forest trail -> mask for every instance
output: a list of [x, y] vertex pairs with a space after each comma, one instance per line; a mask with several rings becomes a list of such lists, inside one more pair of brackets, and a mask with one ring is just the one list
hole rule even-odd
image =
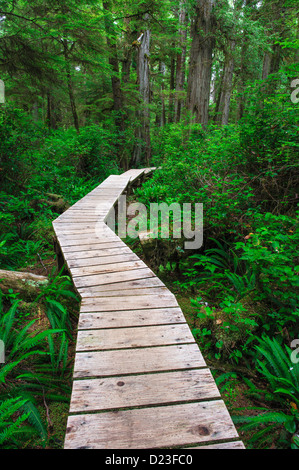
[[58, 247], [72, 277], [76, 289], [81, 297], [81, 304], [77, 336], [75, 363], [73, 374], [73, 386], [64, 449], [112, 449], [201, 448], [209, 449], [244, 448], [210, 371], [205, 362], [175, 297], [157, 277], [106, 224], [109, 214], [121, 195], [139, 178], [149, 173], [153, 169], [130, 170], [122, 175], [112, 175], [95, 189], [65, 212], [53, 222]]

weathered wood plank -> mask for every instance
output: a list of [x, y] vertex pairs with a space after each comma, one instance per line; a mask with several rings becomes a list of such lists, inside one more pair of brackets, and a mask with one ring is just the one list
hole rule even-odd
[[81, 276], [86, 276], [105, 273], [123, 272], [124, 271], [146, 267], [145, 263], [140, 260], [139, 261], [117, 262], [113, 264], [104, 264], [94, 266], [90, 266], [75, 268], [75, 267], [70, 269], [73, 277]]
[[113, 328], [140, 326], [146, 326], [163, 324], [182, 323], [186, 321], [180, 308], [162, 308], [160, 309], [126, 310], [114, 312], [81, 312], [79, 319], [78, 329]]
[[245, 449], [245, 447], [242, 441], [231, 441], [233, 442], [220, 443], [207, 445], [201, 446], [184, 448], [187, 450], [190, 449], [198, 449], [196, 450], [207, 449], [211, 450], [218, 449]]
[[141, 269], [133, 269], [129, 271], [125, 271], [116, 273], [112, 273], [96, 275], [87, 276], [79, 277], [74, 278], [73, 281], [77, 288], [84, 287], [90, 287], [98, 285], [103, 285], [125, 281], [133, 280], [137, 280], [156, 276], [149, 268], [143, 268]]
[[84, 447], [98, 449], [108, 448], [113, 449], [134, 449], [145, 448], [149, 449], [199, 443], [226, 438], [237, 438], [238, 436], [227, 410], [222, 400], [213, 401], [139, 409], [86, 415], [71, 415], [68, 420], [65, 447], [67, 449]]
[[[150, 277], [150, 278], [128, 281], [121, 282], [108, 284], [104, 285], [100, 285], [90, 288], [92, 292], [94, 289], [98, 292], [104, 292], [118, 290], [131, 290], [143, 288], [160, 287], [165, 287], [164, 283], [160, 279], [156, 277]], [[133, 296], [136, 293], [132, 293]]]
[[[64, 222], [55, 223], [54, 221], [53, 226], [54, 228], [56, 233], [63, 230], [72, 231], [77, 231], [89, 229], [89, 230], [93, 230], [96, 224], [96, 221], [86, 222], [82, 223], [81, 221], [66, 222], [62, 221]], [[71, 220], [73, 220], [72, 217]]]
[[72, 230], [69, 231], [69, 233], [66, 233], [61, 230], [57, 230], [57, 238], [61, 241], [76, 240], [84, 240], [88, 239], [91, 242], [95, 242], [98, 238], [102, 239], [111, 238], [112, 240], [119, 237], [107, 227], [105, 230], [100, 224], [95, 224], [95, 226], [91, 229], [84, 230], [75, 232]]
[[109, 235], [102, 235], [100, 237], [96, 235], [92, 237], [85, 236], [87, 237], [82, 236], [79, 238], [73, 238], [73, 236], [70, 237], [72, 238], [61, 236], [58, 237], [59, 243], [62, 249], [64, 250], [64, 248], [74, 246], [84, 250], [86, 245], [93, 245], [106, 243], [110, 243], [114, 242], [117, 243], [121, 241], [116, 235], [110, 237]]
[[190, 344], [136, 349], [132, 349], [95, 352], [85, 352], [77, 353], [75, 358], [74, 373], [74, 378], [93, 377], [100, 377], [140, 373], [170, 371], [195, 368], [200, 368], [207, 367], [197, 344]]
[[81, 305], [81, 312], [90, 312], [113, 311], [128, 310], [136, 308], [141, 309], [155, 308], [172, 307], [177, 307], [178, 305], [177, 301], [174, 295], [169, 292], [165, 294], [146, 296], [131, 296], [123, 297], [120, 299], [113, 299], [113, 303], [110, 298], [105, 298], [83, 299]]
[[83, 245], [73, 244], [75, 245], [65, 246], [64, 245], [63, 250], [64, 254], [76, 252], [84, 252], [88, 251], [92, 252], [93, 251], [113, 248], [111, 249], [122, 248], [127, 248], [127, 246], [121, 240], [118, 240], [114, 241], [105, 241], [93, 243], [88, 243]]
[[136, 348], [142, 347], [157, 346], [195, 342], [194, 338], [187, 324], [176, 324], [172, 325], [166, 325], [139, 327], [120, 328], [97, 330], [79, 330], [77, 338], [76, 351], [83, 351], [119, 349]]
[[144, 173], [145, 169], [132, 169], [130, 170], [129, 170], [123, 174], [125, 177], [129, 177], [129, 179], [130, 183], [134, 182], [137, 179]]
[[164, 294], [168, 292], [167, 287], [160, 287], [140, 288], [136, 288], [125, 290], [117, 290], [115, 287], [115, 291], [110, 290], [106, 291], [99, 291], [96, 286], [92, 288], [80, 289], [78, 291], [82, 299], [88, 298], [101, 297], [123, 297], [131, 295], [134, 293], [134, 296], [155, 295]]
[[105, 256], [100, 257], [86, 258], [75, 259], [71, 260], [67, 260], [69, 268], [76, 268], [92, 266], [99, 266], [117, 263], [132, 261], [140, 261], [139, 257], [135, 253], [129, 253]]
[[127, 254], [131, 254], [132, 252], [129, 247], [122, 246], [118, 246], [120, 247], [112, 248], [105, 248], [94, 250], [74, 252], [68, 252], [64, 253], [66, 259], [69, 260], [87, 259], [92, 258], [97, 258], [110, 256]]
[[151, 405], [171, 404], [172, 403], [204, 400], [221, 397], [211, 373], [208, 368], [201, 370], [191, 370], [175, 372], [168, 372], [157, 374], [150, 374], [135, 376], [122, 376], [113, 378], [80, 380], [74, 381], [71, 404], [70, 409], [70, 413], [88, 412], [95, 411]]

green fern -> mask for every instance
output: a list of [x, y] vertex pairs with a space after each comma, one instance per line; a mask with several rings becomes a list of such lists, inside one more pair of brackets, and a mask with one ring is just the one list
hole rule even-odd
[[259, 365], [259, 372], [266, 378], [275, 394], [280, 395], [280, 394], [287, 395], [299, 406], [299, 364], [292, 364], [290, 357], [290, 349], [284, 350], [277, 340], [265, 336], [261, 339], [259, 339], [259, 346], [255, 346], [257, 350], [267, 362], [265, 363], [258, 359], [257, 361]]
[[26, 399], [22, 399], [19, 397], [11, 398], [1, 402], [0, 405], [0, 445], [7, 443], [7, 445], [10, 441], [15, 442], [16, 436], [32, 434], [34, 431], [32, 427], [28, 426], [24, 426], [23, 423], [29, 418], [29, 413], [23, 413], [13, 422], [12, 416], [16, 413], [20, 412], [26, 403]]
[[34, 428], [38, 433], [44, 442], [44, 444], [46, 440], [48, 435], [47, 430], [43, 422], [39, 412], [31, 397], [31, 400], [26, 400], [26, 402], [22, 405], [21, 409], [25, 412], [29, 422]]

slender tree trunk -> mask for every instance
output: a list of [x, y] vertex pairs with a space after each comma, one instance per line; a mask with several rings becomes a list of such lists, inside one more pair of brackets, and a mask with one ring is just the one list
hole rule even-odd
[[186, 9], [185, 0], [182, 0], [180, 6], [179, 19], [180, 29], [179, 27], [180, 45], [181, 51], [177, 54], [177, 58], [176, 79], [176, 91], [174, 109], [174, 118], [177, 123], [180, 121], [182, 102], [182, 94], [184, 89], [185, 75], [186, 48], [187, 33], [186, 24]]
[[[282, 3], [265, 0], [263, 6], [264, 10], [264, 14], [269, 18], [269, 25], [271, 29], [271, 34], [275, 33], [275, 42], [271, 44], [272, 52], [266, 51], [264, 57], [262, 77], [263, 81], [267, 79], [269, 75], [278, 72], [282, 58], [282, 46], [276, 41], [283, 41], [286, 37], [287, 28], [282, 23], [282, 18], [285, 12], [286, 8], [283, 2]], [[271, 86], [272, 90], [274, 91], [276, 87], [274, 83]]]
[[196, 16], [192, 26], [192, 42], [190, 54], [190, 60], [187, 99], [187, 107], [196, 121], [204, 126], [208, 125], [209, 111], [210, 87], [212, 63], [212, 54], [215, 41], [213, 31], [213, 19], [212, 10], [215, 0], [198, 0], [196, 8]]
[[109, 0], [103, 2], [103, 7], [105, 11], [105, 18], [104, 18], [106, 34], [107, 34], [106, 40], [109, 51], [109, 63], [112, 72], [111, 77], [111, 81], [113, 100], [113, 108], [115, 116], [114, 115], [116, 129], [119, 135], [116, 145], [116, 149], [118, 157], [118, 161], [125, 171], [127, 168], [127, 163], [125, 160], [123, 150], [124, 141], [125, 123], [124, 115], [123, 96], [121, 86], [121, 80], [119, 74], [119, 65], [117, 49], [117, 45], [115, 39], [116, 35], [112, 16], [111, 15], [111, 2]]
[[63, 39], [64, 56], [65, 60], [66, 74], [66, 78], [71, 109], [72, 114], [75, 128], [79, 134], [80, 131], [79, 122], [79, 121], [76, 104], [73, 85], [72, 78], [70, 61], [68, 44], [66, 39]]
[[[170, 74], [170, 86], [169, 103], [168, 122], [173, 124], [174, 120], [174, 99], [175, 81], [175, 77], [176, 61], [175, 57], [171, 57]], [[175, 44], [173, 44], [174, 48]]]
[[225, 60], [220, 98], [219, 105], [219, 109], [217, 121], [222, 125], [227, 125], [229, 120], [230, 103], [232, 90], [232, 86], [234, 67], [234, 59], [233, 54], [235, 47], [235, 41], [230, 39], [229, 44], [229, 49], [227, 52]]
[[160, 124], [159, 122], [160, 127], [164, 127], [166, 124], [166, 113], [165, 98], [164, 94], [165, 86], [164, 79], [166, 72], [166, 67], [165, 63], [161, 62], [160, 63], [159, 67], [162, 78], [161, 89], [161, 111]]
[[149, 75], [150, 73], [149, 66], [150, 44], [150, 40], [151, 34], [149, 29], [146, 29], [138, 39], [137, 70], [137, 82], [138, 80], [142, 109], [137, 114], [140, 124], [137, 128], [136, 136], [137, 140], [133, 154], [132, 165], [136, 165], [140, 163], [143, 158], [148, 165], [151, 157], [150, 124], [150, 113], [149, 109], [150, 99], [150, 79]]
[[271, 66], [271, 53], [269, 52], [265, 52], [264, 56], [262, 74], [262, 78], [263, 80], [267, 79], [268, 75], [270, 74]]
[[125, 18], [124, 21], [126, 28], [124, 44], [123, 48], [124, 50], [124, 54], [122, 64], [122, 80], [124, 84], [128, 83], [130, 79], [130, 75], [132, 60], [132, 44], [135, 37], [135, 32], [131, 30], [130, 22], [130, 18]]
[[56, 125], [54, 117], [53, 102], [53, 98], [50, 92], [48, 92], [47, 95], [47, 117], [46, 119], [48, 128], [51, 129], [56, 129]]
[[[250, 72], [248, 68], [248, 53], [250, 41], [249, 40], [248, 34], [245, 29], [243, 32], [241, 52], [241, 61], [239, 77], [238, 84], [238, 98], [236, 116], [236, 123], [243, 117], [245, 109], [246, 99], [245, 89], [246, 87], [246, 81], [250, 76]], [[256, 11], [251, 8], [256, 4], [255, 0], [245, 0], [244, 8], [244, 14], [245, 20], [255, 21]]]

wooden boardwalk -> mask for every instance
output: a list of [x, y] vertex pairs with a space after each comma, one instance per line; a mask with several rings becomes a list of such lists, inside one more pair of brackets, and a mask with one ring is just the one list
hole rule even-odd
[[112, 208], [126, 188], [149, 170], [129, 170], [121, 176], [112, 175], [53, 222], [58, 244], [77, 290], [81, 297], [81, 306], [78, 328], [72, 392], [64, 449], [129, 449], [196, 448], [201, 449], [244, 448], [214, 381], [174, 296], [154, 274], [105, 223]]

